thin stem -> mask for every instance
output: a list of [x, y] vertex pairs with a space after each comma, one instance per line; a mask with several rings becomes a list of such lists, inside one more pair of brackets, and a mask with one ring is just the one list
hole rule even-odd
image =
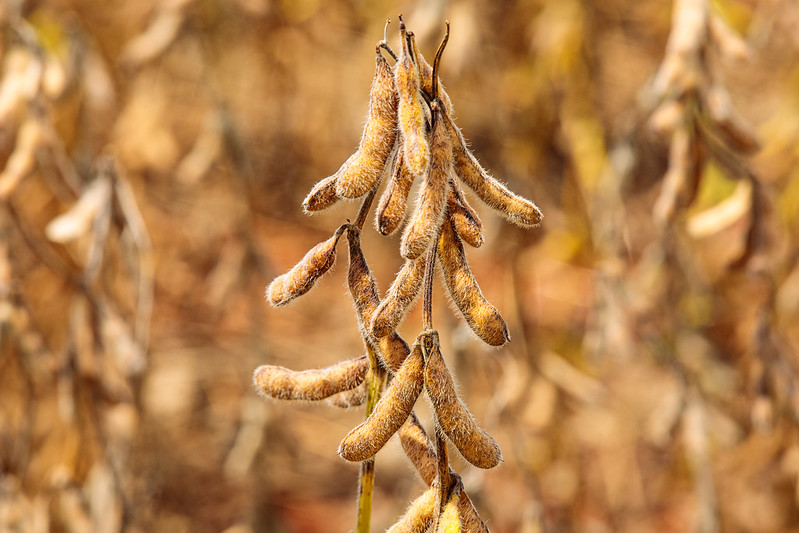
[[438, 238], [430, 248], [426, 259], [424, 285], [423, 308], [423, 319], [424, 329], [428, 330], [433, 328], [432, 313], [432, 289], [435, 266], [436, 252], [436, 245]]
[[[370, 533], [370, 527], [375, 471], [374, 457], [362, 462], [359, 474], [358, 511], [356, 533]], [[380, 397], [386, 373], [378, 363], [377, 356], [372, 347], [367, 342], [367, 355], [370, 365], [370, 369], [367, 375], [367, 398], [365, 414], [365, 419], [370, 416]]]
[[[375, 471], [374, 457], [362, 462], [359, 474], [358, 507], [356, 533], [370, 533], [370, 527]], [[364, 419], [368, 418], [372, 413], [380, 397], [385, 378], [385, 371], [379, 363], [377, 356], [368, 338], [364, 338], [369, 362], [369, 370], [366, 377], [367, 385], [367, 399]], [[350, 227], [355, 227], [360, 232], [364, 224], [377, 190], [377, 185], [368, 192], [361, 205], [355, 223]]]
[[354, 224], [359, 230], [362, 229], [372, 203], [377, 191], [377, 186], [374, 186], [367, 194], [360, 208]]

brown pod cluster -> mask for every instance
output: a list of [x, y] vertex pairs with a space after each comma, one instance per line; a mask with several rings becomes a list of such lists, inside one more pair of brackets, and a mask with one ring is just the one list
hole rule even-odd
[[431, 105], [434, 116], [434, 122], [431, 146], [430, 167], [420, 192], [417, 206], [404, 232], [401, 244], [401, 254], [408, 259], [415, 259], [425, 253], [437, 235], [445, 213], [449, 188], [449, 177], [452, 165], [452, 149], [449, 137], [443, 123], [440, 118], [443, 113], [443, 104], [440, 99], [435, 99]]
[[400, 520], [387, 530], [387, 533], [425, 533], [434, 521], [438, 494], [438, 487], [434, 485], [429, 487], [423, 494], [413, 501], [406, 512], [400, 519]]
[[473, 331], [485, 342], [493, 346], [500, 346], [510, 339], [507, 325], [495, 307], [486, 300], [469, 268], [462, 244], [451, 223], [444, 223], [442, 227], [438, 245], [438, 254], [439, 262], [442, 268], [445, 284], [453, 301], [460, 311]]
[[316, 245], [288, 272], [274, 279], [266, 290], [266, 296], [270, 303], [276, 307], [281, 306], [306, 293], [312, 288], [317, 280], [331, 268], [335, 261], [337, 243], [346, 226], [344, 225], [339, 228], [331, 238]]
[[348, 234], [350, 261], [348, 276], [348, 284], [355, 307], [360, 330], [364, 339], [376, 349], [383, 363], [394, 373], [398, 370], [410, 351], [408, 345], [395, 331], [376, 339], [369, 330], [372, 316], [380, 304], [376, 282], [369, 269], [361, 249], [359, 232], [350, 227]]
[[[463, 489], [461, 478], [448, 467], [445, 438], [452, 442], [467, 461], [480, 468], [493, 468], [503, 459], [496, 441], [480, 428], [456, 393], [454, 382], [441, 355], [438, 334], [432, 327], [432, 282], [436, 266], [440, 265], [448, 294], [476, 335], [491, 346], [500, 346], [510, 339], [508, 328], [497, 310], [483, 295], [467, 263], [463, 242], [478, 248], [484, 241], [481, 219], [467, 201], [461, 187], [463, 182], [483, 201], [513, 223], [526, 227], [540, 224], [542, 213], [532, 202], [514, 194], [487, 172], [469, 150], [453, 119], [454, 107], [439, 78], [439, 63], [449, 35], [449, 26], [431, 67], [424, 58], [400, 16], [401, 49], [398, 57], [384, 39], [377, 44], [376, 69], [370, 92], [369, 114], [357, 151], [332, 175], [316, 183], [302, 204], [308, 215], [326, 209], [341, 199], [364, 198], [355, 221], [341, 226], [331, 238], [313, 247], [299, 263], [267, 287], [267, 299], [278, 307], [309, 291], [335, 261], [337, 240], [347, 231], [349, 262], [347, 282], [368, 356], [323, 369], [299, 372], [268, 365], [257, 368], [254, 378], [257, 390], [266, 397], [299, 400], [323, 400], [340, 408], [366, 404], [366, 419], [343, 438], [337, 453], [348, 462], [369, 461], [397, 432], [404, 451], [428, 487], [389, 531], [422, 533], [431, 529], [441, 533], [489, 531]], [[416, 203], [402, 233], [400, 252], [405, 261], [382, 300], [362, 250], [360, 234], [382, 180], [386, 182], [375, 211], [375, 227], [384, 236], [398, 231], [405, 221], [409, 194], [417, 177], [421, 179]], [[424, 328], [411, 349], [396, 331], [420, 293], [424, 292]], [[434, 446], [412, 411], [423, 388], [430, 399], [435, 416], [436, 441]], [[362, 495], [369, 494], [370, 462], [362, 469]], [[382, 50], [397, 61], [391, 67]]]
[[425, 356], [424, 372], [424, 383], [435, 412], [437, 423], [449, 439], [458, 449], [466, 460], [475, 466], [486, 469], [495, 467], [503, 460], [498, 444], [488, 433], [479, 428], [473, 417], [457, 394], [453, 380], [440, 352], [437, 332], [429, 332], [421, 343]]
[[274, 399], [318, 401], [339, 393], [351, 390], [357, 387], [362, 383], [368, 369], [367, 357], [363, 356], [355, 359], [338, 363], [327, 368], [301, 371], [293, 371], [280, 366], [264, 365], [257, 368], [253, 377], [254, 386], [261, 395]]
[[371, 415], [362, 423], [351, 431], [341, 442], [338, 452], [341, 457], [349, 461], [358, 462], [371, 458], [383, 447], [388, 440], [402, 425], [409, 415], [423, 387], [424, 363], [421, 349], [417, 343], [398, 371], [375, 407]]

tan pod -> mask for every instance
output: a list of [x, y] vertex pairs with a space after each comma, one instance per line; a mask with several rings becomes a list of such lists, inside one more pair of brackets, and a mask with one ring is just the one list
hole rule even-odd
[[460, 131], [447, 113], [443, 113], [444, 121], [450, 134], [453, 150], [453, 165], [455, 173], [459, 179], [472, 189], [487, 205], [511, 222], [523, 227], [529, 227], [538, 225], [544, 217], [538, 207], [530, 201], [513, 193], [486, 171], [467, 147]]
[[452, 148], [445, 126], [440, 118], [442, 114], [441, 109], [443, 105], [440, 99], [435, 99], [432, 104], [434, 115], [434, 122], [431, 146], [430, 167], [420, 190], [416, 208], [403, 234], [401, 245], [401, 254], [408, 259], [414, 259], [423, 255], [435, 240], [445, 214], [449, 189], [449, 178], [452, 167]]
[[437, 500], [438, 486], [430, 486], [423, 494], [413, 501], [408, 509], [398, 522], [388, 529], [386, 533], [425, 533], [433, 522], [435, 515]]
[[403, 266], [375, 312], [371, 324], [371, 330], [373, 335], [378, 338], [391, 334], [397, 327], [418, 297], [424, 279], [425, 263], [425, 257], [420, 257], [414, 260], [406, 260]]
[[393, 372], [398, 370], [410, 351], [409, 347], [401, 337], [395, 332], [379, 338], [375, 338], [369, 329], [372, 316], [380, 303], [376, 282], [367, 265], [360, 244], [360, 235], [351, 229], [348, 234], [350, 261], [348, 276], [348, 286], [355, 305], [358, 321], [363, 337], [376, 349], [383, 364]]
[[325, 209], [331, 206], [339, 200], [336, 190], [338, 180], [337, 175], [332, 175], [318, 182], [312, 189], [303, 202], [302, 207], [307, 214], [311, 214]]
[[427, 138], [428, 119], [425, 113], [425, 103], [420, 91], [420, 83], [418, 65], [414, 62], [411, 42], [414, 36], [406, 34], [403, 23], [401, 27], [402, 48], [395, 67], [395, 81], [399, 99], [398, 106], [398, 126], [401, 133], [403, 155], [405, 163], [413, 174], [420, 177], [426, 174], [430, 158], [430, 148]]
[[477, 214], [467, 202], [462, 190], [456, 179], [450, 177], [449, 184], [450, 188], [447, 200], [447, 209], [449, 218], [456, 232], [462, 240], [471, 246], [477, 248], [483, 244], [484, 240], [482, 233], [482, 224]]
[[280, 366], [262, 365], [255, 370], [253, 379], [256, 390], [264, 397], [286, 400], [302, 400], [315, 401], [324, 399], [336, 394], [353, 389], [359, 386], [363, 381], [369, 366], [366, 355], [355, 359], [338, 363], [327, 368], [301, 371], [293, 371]]
[[341, 226], [331, 238], [316, 245], [288, 272], [274, 279], [266, 289], [266, 297], [273, 306], [281, 306], [306, 293], [313, 287], [318, 278], [327, 272], [335, 262], [336, 254], [336, 246], [345, 226]]
[[507, 325], [497, 310], [483, 295], [468, 265], [462, 243], [453, 228], [451, 222], [443, 223], [438, 245], [438, 259], [442, 268], [445, 284], [453, 301], [461, 312], [472, 330], [485, 342], [493, 346], [501, 346], [510, 339]]
[[459, 499], [462, 492], [462, 485], [459, 481], [452, 489], [451, 493], [443, 510], [438, 518], [435, 533], [459, 533], [462, 531], [459, 507]]
[[450, 440], [458, 449], [465, 459], [475, 466], [486, 469], [494, 467], [502, 461], [501, 452], [495, 440], [486, 432], [479, 428], [473, 417], [457, 395], [453, 380], [440, 352], [437, 334], [432, 338], [425, 339], [420, 343], [424, 346], [425, 356], [424, 380], [426, 389], [433, 406], [439, 426]]
[[431, 486], [437, 475], [437, 457], [435, 447], [429, 439], [413, 411], [398, 432], [399, 439], [404, 452], [416, 469], [424, 483]]
[[402, 150], [398, 150], [396, 154], [394, 164], [390, 178], [383, 193], [380, 198], [376, 211], [376, 217], [375, 221], [377, 230], [383, 235], [390, 235], [399, 227], [405, 217], [408, 196], [412, 187], [415, 176], [405, 164]]
[[378, 452], [407, 419], [423, 387], [424, 365], [421, 349], [418, 344], [414, 344], [412, 351], [395, 375], [391, 383], [378, 402], [370, 416], [362, 423], [351, 431], [342, 441], [338, 450], [339, 455], [348, 461], [359, 462], [370, 458]]
[[336, 173], [336, 195], [342, 198], [356, 198], [365, 194], [375, 186], [382, 174], [395, 143], [397, 127], [397, 94], [392, 70], [381, 53], [379, 46], [376, 50], [376, 71], [370, 91], [370, 106], [368, 119], [363, 131], [358, 150], [344, 163]]

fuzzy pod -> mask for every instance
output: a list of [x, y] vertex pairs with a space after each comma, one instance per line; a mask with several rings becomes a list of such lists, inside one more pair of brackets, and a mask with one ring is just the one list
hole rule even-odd
[[336, 255], [336, 246], [345, 226], [341, 226], [332, 237], [316, 245], [291, 269], [286, 273], [274, 279], [266, 289], [266, 297], [273, 306], [278, 307], [286, 304], [311, 290], [317, 280], [331, 268], [335, 261]]
[[338, 177], [337, 175], [332, 175], [318, 182], [312, 189], [303, 202], [302, 207], [306, 214], [311, 214], [325, 209], [331, 206], [339, 200], [339, 198], [336, 192]]
[[336, 195], [342, 198], [356, 198], [365, 194], [375, 186], [383, 173], [396, 140], [397, 124], [397, 94], [392, 70], [381, 53], [378, 45], [376, 52], [376, 68], [370, 92], [370, 102], [369, 115], [363, 131], [358, 150], [344, 163], [334, 175], [336, 179]]
[[[437, 458], [435, 446], [421, 426], [413, 411], [398, 432], [399, 437], [403, 450], [415, 468], [426, 485], [432, 485], [437, 475]], [[462, 491], [459, 496], [459, 508], [463, 531], [470, 533], [488, 533], [488, 530], [465, 491]], [[450, 470], [451, 479], [457, 475]]]
[[375, 224], [378, 231], [385, 236], [392, 234], [401, 224], [405, 217], [408, 196], [412, 187], [415, 177], [404, 162], [403, 150], [398, 150], [395, 159], [391, 174], [385, 189], [379, 200], [376, 212]]
[[460, 491], [458, 506], [460, 513], [461, 525], [463, 533], [489, 533], [489, 529], [478, 513], [474, 505], [468, 496], [465, 491]]
[[534, 203], [510, 191], [483, 168], [469, 149], [460, 131], [447, 113], [442, 113], [443, 118], [450, 136], [453, 149], [453, 170], [460, 180], [468, 186], [489, 206], [509, 221], [522, 227], [531, 227], [539, 225], [543, 218], [541, 211]]
[[360, 245], [360, 236], [355, 230], [348, 230], [349, 256], [348, 286], [355, 306], [359, 327], [364, 338], [376, 349], [381, 360], [392, 372], [397, 372], [410, 351], [408, 345], [396, 332], [392, 332], [385, 336], [378, 338], [374, 337], [368, 327], [372, 317], [380, 303], [376, 282], [367, 264]]
[[343, 409], [347, 409], [363, 405], [367, 398], [367, 382], [364, 380], [361, 384], [351, 390], [340, 392], [325, 399], [325, 402], [331, 406]]
[[483, 244], [484, 240], [482, 232], [482, 224], [477, 214], [468, 203], [458, 182], [450, 176], [449, 183], [449, 191], [447, 201], [447, 209], [449, 214], [449, 218], [456, 232], [460, 237], [464, 241], [471, 246], [477, 248]]
[[422, 256], [414, 260], [406, 260], [406, 261], [375, 312], [372, 319], [370, 328], [373, 335], [378, 339], [394, 332], [417, 298], [423, 283], [426, 257]]
[[422, 340], [425, 360], [424, 373], [425, 387], [434, 409], [439, 426], [452, 443], [456, 446], [465, 459], [475, 466], [486, 469], [495, 467], [503, 459], [498, 444], [488, 433], [479, 428], [475, 420], [462, 401], [458, 398], [453, 380], [441, 354], [437, 334], [434, 336], [428, 336]]
[[498, 311], [483, 295], [476, 280], [469, 268], [462, 243], [450, 222], [444, 222], [438, 244], [438, 259], [442, 269], [444, 281], [452, 300], [461, 312], [471, 328], [483, 341], [492, 346], [501, 346], [511, 338], [506, 324]]
[[447, 502], [438, 518], [435, 530], [438, 533], [461, 533], [462, 530], [459, 506], [459, 499], [462, 492], [462, 483], [459, 482], [453, 486]]
[[316, 401], [321, 400], [342, 392], [351, 390], [359, 386], [363, 381], [369, 366], [366, 355], [355, 359], [338, 363], [327, 368], [302, 371], [293, 371], [280, 366], [262, 365], [255, 370], [253, 380], [255, 388], [262, 396], [275, 399]]
[[423, 255], [435, 240], [437, 236], [446, 211], [449, 188], [449, 177], [452, 167], [452, 148], [449, 136], [441, 119], [441, 109], [443, 105], [440, 99], [435, 99], [431, 105], [435, 116], [431, 146], [431, 163], [424, 182], [419, 192], [419, 196], [416, 208], [403, 234], [401, 244], [401, 254], [407, 259], [414, 259]]
[[402, 46], [394, 71], [398, 98], [397, 119], [402, 141], [402, 147], [405, 163], [413, 174], [420, 177], [426, 174], [430, 158], [430, 148], [427, 137], [428, 133], [428, 120], [425, 110], [426, 105], [420, 91], [420, 78], [418, 66], [413, 60], [413, 35], [405, 32], [404, 25], [401, 24]]
[[434, 482], [437, 474], [437, 453], [434, 445], [430, 440], [413, 412], [412, 412], [398, 432], [399, 439], [404, 452], [416, 469], [425, 484], [430, 485]]
[[345, 436], [338, 449], [338, 454], [346, 460], [356, 462], [367, 460], [376, 454], [402, 425], [410, 413], [423, 387], [424, 362], [421, 350], [418, 344], [414, 344], [412, 351], [395, 374], [391, 383], [379, 400], [370, 416], [362, 423]]
[[426, 532], [433, 522], [435, 515], [438, 491], [438, 486], [431, 486], [420, 496], [413, 501], [406, 512], [400, 519], [400, 520], [388, 529], [386, 533], [422, 533]]

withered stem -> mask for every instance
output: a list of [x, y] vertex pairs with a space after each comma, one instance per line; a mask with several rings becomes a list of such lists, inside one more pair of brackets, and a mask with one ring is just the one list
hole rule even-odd
[[435, 268], [436, 252], [436, 248], [437, 238], [430, 248], [427, 255], [425, 267], [423, 306], [423, 320], [424, 330], [428, 330], [433, 328], [432, 311], [432, 287]]
[[364, 223], [370, 209], [372, 203], [377, 191], [377, 186], [374, 186], [367, 194], [360, 208], [354, 225], [358, 227], [359, 230], [363, 228]]

